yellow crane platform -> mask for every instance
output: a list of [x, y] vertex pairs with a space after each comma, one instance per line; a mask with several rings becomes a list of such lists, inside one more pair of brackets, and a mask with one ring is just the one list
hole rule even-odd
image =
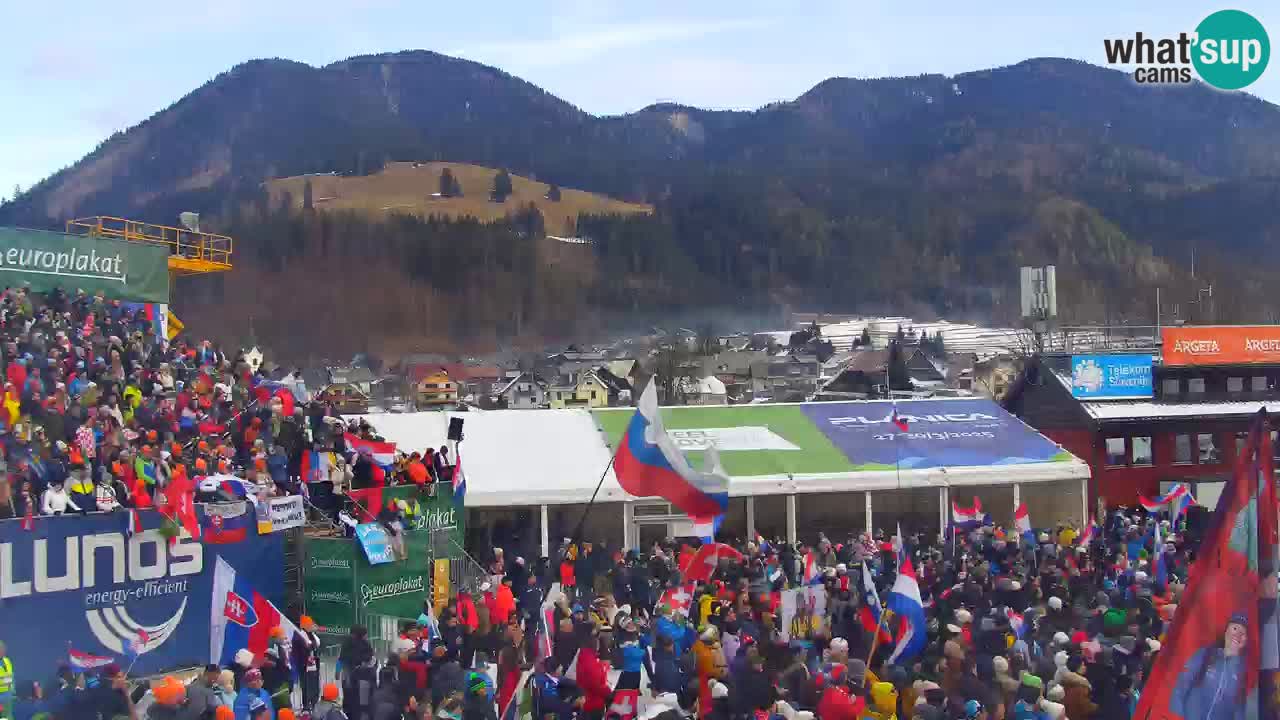
[[71, 220], [66, 223], [66, 233], [121, 239], [132, 242], [140, 242], [168, 246], [170, 253], [168, 264], [171, 275], [192, 275], [228, 271], [232, 269], [232, 238], [227, 236], [109, 216], [93, 216]]

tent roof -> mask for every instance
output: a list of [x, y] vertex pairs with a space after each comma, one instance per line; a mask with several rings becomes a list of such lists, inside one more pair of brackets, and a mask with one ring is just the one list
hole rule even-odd
[[[898, 416], [910, 424], [907, 433], [890, 430], [893, 404], [887, 401], [810, 403], [662, 408], [661, 413], [669, 433], [695, 466], [700, 468], [702, 451], [713, 441], [731, 478], [730, 496], [836, 492], [903, 488], [1024, 483], [1088, 478], [1088, 466], [987, 399], [898, 400]], [[364, 416], [381, 434], [407, 452], [445, 443], [449, 418], [456, 415], [466, 419], [461, 454], [467, 478], [468, 507], [586, 503], [605, 473], [597, 502], [629, 500], [610, 467], [611, 447], [623, 434], [634, 410], [566, 410], [503, 410], [465, 413], [433, 412]]]

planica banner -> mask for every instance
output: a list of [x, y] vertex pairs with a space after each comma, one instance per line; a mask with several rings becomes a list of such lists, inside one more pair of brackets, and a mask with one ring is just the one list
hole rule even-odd
[[0, 286], [13, 287], [28, 283], [33, 291], [44, 292], [59, 288], [72, 292], [80, 288], [92, 295], [100, 291], [109, 299], [162, 303], [169, 303], [168, 248], [159, 245], [12, 227], [0, 227]]

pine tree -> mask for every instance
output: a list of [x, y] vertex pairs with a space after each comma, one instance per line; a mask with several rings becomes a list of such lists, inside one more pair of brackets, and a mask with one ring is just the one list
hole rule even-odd
[[512, 183], [509, 175], [506, 170], [500, 170], [494, 177], [491, 198], [494, 202], [503, 203], [513, 191]]
[[546, 199], [553, 202], [559, 202], [561, 199], [561, 190], [557, 184], [551, 184], [546, 194]]
[[906, 357], [901, 344], [896, 340], [890, 343], [887, 373], [887, 382], [891, 390], [911, 390], [911, 384], [908, 372]]
[[453, 174], [450, 169], [446, 167], [441, 172], [439, 183], [439, 193], [442, 197], [453, 198], [462, 196], [462, 190], [459, 182]]
[[313, 188], [311, 180], [307, 179], [304, 184], [303, 195], [303, 210], [314, 210], [314, 205]]

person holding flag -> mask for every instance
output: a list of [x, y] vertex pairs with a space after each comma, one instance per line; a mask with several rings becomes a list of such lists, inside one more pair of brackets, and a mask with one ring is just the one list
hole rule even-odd
[[922, 652], [928, 642], [926, 619], [918, 581], [912, 560], [902, 540], [900, 524], [897, 529], [898, 563], [898, 574], [887, 598], [886, 606], [893, 614], [896, 628], [892, 634], [895, 644], [889, 662], [896, 663], [911, 659]]

